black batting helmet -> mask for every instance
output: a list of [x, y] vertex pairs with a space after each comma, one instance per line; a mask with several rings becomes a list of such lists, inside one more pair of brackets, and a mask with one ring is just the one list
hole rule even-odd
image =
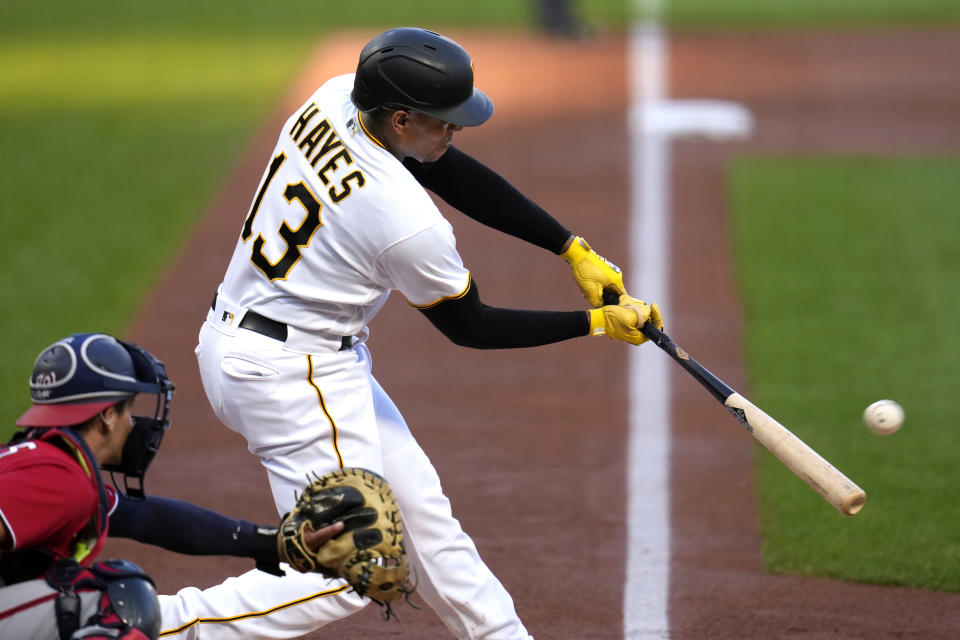
[[351, 96], [354, 103], [363, 111], [381, 107], [405, 108], [421, 112], [460, 126], [479, 126], [493, 114], [493, 103], [484, 93], [474, 87], [474, 76], [471, 58], [459, 44], [440, 34], [420, 28], [395, 28], [382, 33], [369, 42], [361, 51]]

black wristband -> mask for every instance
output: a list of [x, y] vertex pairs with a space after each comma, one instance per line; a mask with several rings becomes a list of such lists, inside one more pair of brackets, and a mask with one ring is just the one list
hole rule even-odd
[[279, 555], [277, 545], [278, 528], [256, 525], [254, 543], [254, 557], [257, 569], [273, 575], [280, 576], [285, 575], [279, 566]]

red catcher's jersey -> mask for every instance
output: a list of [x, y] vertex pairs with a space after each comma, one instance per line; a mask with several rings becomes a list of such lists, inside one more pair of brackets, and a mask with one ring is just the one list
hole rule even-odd
[[[106, 537], [106, 529], [94, 539], [84, 540], [78, 535], [98, 513], [98, 500], [96, 479], [83, 468], [80, 460], [45, 439], [23, 441], [13, 445], [0, 447], [0, 516], [12, 540], [14, 551], [35, 548], [47, 549], [58, 557], [74, 557], [85, 565], [91, 563], [102, 547]], [[116, 492], [107, 487], [109, 510], [115, 507], [117, 499]], [[99, 469], [94, 467], [91, 473], [99, 473]]]

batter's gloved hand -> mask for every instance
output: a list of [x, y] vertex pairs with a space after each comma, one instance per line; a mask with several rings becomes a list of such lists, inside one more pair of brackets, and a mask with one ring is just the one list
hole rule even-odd
[[[312, 479], [299, 497], [295, 508], [283, 518], [280, 528], [281, 544], [281, 559], [297, 570], [303, 572], [319, 572], [329, 577], [340, 578], [349, 583], [358, 594], [387, 605], [396, 599], [410, 594], [408, 560], [403, 541], [403, 529], [398, 508], [391, 489], [382, 477], [366, 469], [344, 468]], [[318, 531], [335, 523], [343, 523], [342, 531], [316, 548], [309, 539], [311, 532]]]
[[622, 272], [618, 267], [596, 253], [591, 248], [582, 237], [575, 237], [569, 248], [561, 254], [564, 259], [570, 265], [573, 277], [592, 308], [604, 306], [602, 295], [605, 289], [614, 291], [619, 295], [625, 295]]
[[609, 305], [590, 310], [590, 335], [605, 335], [612, 339], [621, 340], [636, 345], [646, 342], [648, 338], [640, 331], [640, 327], [649, 322], [653, 323], [657, 328], [663, 330], [663, 321], [659, 309], [656, 303], [649, 305], [643, 301], [624, 294], [620, 296], [618, 305]]

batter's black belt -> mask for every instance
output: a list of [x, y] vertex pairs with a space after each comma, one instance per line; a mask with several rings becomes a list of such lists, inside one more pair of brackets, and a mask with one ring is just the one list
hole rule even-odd
[[[251, 310], [247, 310], [237, 327], [250, 330], [270, 338], [283, 342], [287, 341], [288, 333], [288, 326], [284, 323], [268, 318]], [[340, 351], [347, 350], [352, 348], [352, 337], [344, 335], [341, 339]], [[217, 295], [216, 291], [211, 304], [211, 308], [215, 310]]]

